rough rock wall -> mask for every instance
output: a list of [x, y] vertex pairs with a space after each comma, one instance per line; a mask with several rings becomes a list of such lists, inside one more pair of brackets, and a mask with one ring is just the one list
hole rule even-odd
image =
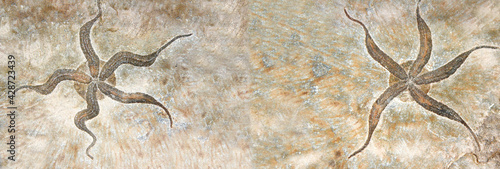
[[[102, 1], [103, 16], [97, 21], [91, 32], [92, 43], [101, 60], [105, 61], [118, 51], [129, 51], [141, 54], [150, 53], [176, 35], [190, 33], [194, 35], [178, 40], [161, 53], [154, 64], [148, 67], [121, 66], [116, 72], [116, 87], [124, 91], [148, 93], [169, 108], [174, 118], [174, 127], [170, 128], [168, 119], [160, 115], [163, 110], [152, 105], [119, 103], [109, 98], [99, 100], [100, 115], [86, 123], [99, 140], [90, 151], [95, 160], [86, 157], [85, 150], [92, 140], [87, 134], [77, 129], [72, 120], [76, 113], [86, 108], [86, 103], [75, 90], [72, 82], [61, 82], [51, 94], [43, 95], [27, 90], [16, 93], [16, 162], [8, 160], [7, 145], [0, 146], [0, 166], [23, 168], [29, 167], [44, 168], [110, 168], [155, 168], [161, 166], [168, 168], [326, 168], [375, 168], [386, 167], [409, 168], [435, 168], [472, 166], [486, 168], [500, 166], [500, 127], [498, 123], [500, 115], [500, 51], [486, 49], [475, 51], [455, 74], [447, 79], [432, 85], [428, 94], [457, 111], [478, 135], [483, 150], [478, 152], [473, 139], [464, 127], [457, 123], [435, 115], [411, 100], [396, 98], [385, 109], [369, 146], [361, 153], [348, 160], [347, 156], [364, 143], [368, 126], [368, 116], [372, 104], [388, 85], [389, 73], [369, 56], [364, 45], [364, 33], [361, 27], [344, 16], [344, 7], [354, 17], [364, 22], [380, 48], [399, 63], [414, 59], [418, 52], [418, 33], [415, 16], [416, 1], [271, 1], [267, 0], [225, 1]], [[85, 62], [80, 46], [78, 33], [81, 26], [97, 14], [96, 1], [2, 1], [0, 12], [0, 71], [7, 72], [7, 55], [16, 55], [16, 81], [18, 85], [43, 83], [55, 70], [63, 68], [76, 68]], [[461, 53], [477, 45], [500, 45], [500, 3], [495, 1], [424, 1], [420, 2], [421, 14], [432, 31], [433, 49], [431, 58], [425, 69], [432, 70], [439, 67]], [[10, 121], [4, 115], [0, 120], [2, 143], [8, 141], [11, 133], [6, 132]], [[2, 115], [7, 111], [7, 86], [1, 86]], [[7, 81], [7, 77], [2, 75], [2, 81]]]

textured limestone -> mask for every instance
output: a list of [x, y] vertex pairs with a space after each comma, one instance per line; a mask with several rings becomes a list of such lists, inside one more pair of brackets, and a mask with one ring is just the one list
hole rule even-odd
[[[119, 103], [108, 98], [99, 101], [100, 115], [87, 122], [87, 126], [96, 134], [98, 141], [89, 153], [96, 158], [92, 160], [86, 156], [85, 149], [92, 141], [90, 136], [76, 128], [73, 122], [75, 114], [86, 107], [85, 101], [78, 95], [71, 82], [62, 82], [50, 95], [41, 95], [31, 91], [21, 91], [16, 98], [19, 107], [17, 119], [17, 162], [6, 161], [5, 146], [1, 146], [0, 165], [9, 168], [109, 168], [156, 168], [160, 166], [172, 168], [204, 168], [208, 166], [218, 168], [251, 167], [247, 107], [246, 103], [249, 98], [249, 64], [245, 42], [244, 3], [236, 1], [115, 1], [102, 0], [103, 15], [92, 28], [91, 37], [96, 52], [104, 62], [117, 52], [124, 50], [146, 55], [158, 48], [176, 35], [194, 33], [192, 37], [180, 39], [163, 51], [151, 67], [121, 66], [116, 72], [116, 87], [127, 92], [141, 92], [150, 94], [170, 109], [174, 119], [174, 127], [170, 128], [168, 118], [161, 118], [162, 109], [149, 105]], [[1, 1], [0, 49], [1, 65], [7, 65], [3, 56], [11, 54], [17, 57], [16, 80], [19, 85], [43, 83], [56, 69], [67, 68], [75, 69], [86, 61], [80, 48], [78, 32], [81, 26], [97, 14], [97, 7], [94, 0], [64, 2], [54, 1]], [[2, 116], [0, 120], [2, 143], [7, 140], [6, 119]], [[2, 108], [6, 105], [2, 91]], [[2, 72], [6, 72], [6, 66], [1, 66]], [[2, 82], [7, 79], [2, 75]]]
[[[99, 139], [91, 151], [94, 161], [86, 156], [85, 149], [91, 141], [90, 136], [74, 127], [73, 120], [76, 113], [87, 106], [70, 82], [62, 82], [50, 95], [41, 95], [31, 91], [23, 91], [16, 96], [18, 108], [17, 162], [7, 161], [6, 145], [0, 147], [0, 166], [8, 168], [111, 168], [288, 168], [446, 168], [498, 168], [500, 164], [500, 125], [500, 52], [485, 49], [474, 52], [456, 73], [447, 79], [431, 85], [429, 95], [457, 111], [478, 135], [483, 150], [478, 152], [473, 139], [464, 127], [459, 124], [435, 115], [412, 101], [393, 100], [384, 111], [381, 120], [367, 149], [350, 159], [346, 157], [364, 143], [368, 126], [368, 117], [371, 106], [376, 99], [389, 85], [389, 73], [369, 56], [364, 46], [364, 33], [361, 27], [345, 17], [344, 8], [354, 17], [364, 22], [378, 46], [399, 63], [415, 59], [419, 45], [415, 15], [416, 1], [348, 1], [258, 0], [132, 1], [102, 0], [103, 15], [93, 27], [91, 37], [96, 53], [106, 62], [114, 53], [124, 50], [142, 54], [150, 53], [176, 35], [190, 33], [195, 35], [177, 41], [163, 51], [152, 66], [143, 68], [124, 65], [116, 71], [116, 87], [128, 92], [142, 92], [150, 94], [169, 108], [174, 118], [174, 128], [169, 128], [169, 120], [160, 117], [161, 109], [152, 105], [122, 104], [108, 98], [99, 101], [100, 115], [86, 123]], [[10, 54], [17, 56], [17, 84], [41, 84], [58, 68], [76, 68], [85, 61], [79, 45], [78, 29], [98, 12], [94, 0], [82, 0], [65, 2], [40, 0], [30, 2], [0, 1], [0, 58]], [[433, 49], [431, 58], [425, 69], [433, 70], [475, 45], [500, 45], [500, 2], [484, 0], [474, 1], [424, 1], [420, 3], [422, 16], [432, 31]], [[0, 118], [0, 139], [3, 144], [9, 135], [4, 128], [9, 124], [5, 116]], [[6, 105], [5, 86], [0, 86], [2, 114]], [[7, 59], [0, 59], [0, 70], [6, 71]], [[7, 77], [0, 76], [4, 83]]]
[[[447, 166], [474, 165], [473, 153], [477, 154], [482, 162], [478, 167], [498, 166], [498, 138], [490, 135], [499, 129], [485, 118], [499, 116], [499, 51], [485, 50], [474, 52], [456, 74], [447, 79], [432, 85], [429, 95], [451, 107], [461, 115], [478, 135], [484, 150], [477, 153], [473, 138], [463, 126], [427, 111], [413, 101], [405, 102], [398, 98], [394, 99], [384, 111], [380, 122], [368, 147], [363, 152], [348, 160], [347, 156], [363, 144], [367, 134], [369, 112], [372, 104], [388, 86], [390, 74], [369, 56], [364, 45], [364, 33], [362, 27], [346, 18], [342, 10], [347, 9], [351, 15], [365, 23], [379, 47], [399, 63], [415, 59], [419, 47], [417, 26], [415, 14], [416, 1], [275, 1], [261, 0], [250, 3], [249, 32], [251, 52], [250, 59], [253, 67], [255, 97], [253, 101], [252, 128], [254, 165], [266, 167], [270, 166], [306, 168], [323, 168], [329, 166], [335, 168], [443, 168]], [[430, 61], [425, 68], [432, 70], [442, 65], [460, 53], [482, 44], [499, 45], [500, 3], [491, 1], [421, 1], [421, 14], [431, 29], [434, 45]]]

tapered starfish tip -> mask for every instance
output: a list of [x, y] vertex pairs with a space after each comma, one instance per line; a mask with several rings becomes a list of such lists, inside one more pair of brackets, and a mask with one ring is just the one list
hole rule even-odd
[[344, 8], [344, 12], [347, 17], [352, 20], [353, 19], [348, 13], [346, 8]]
[[477, 146], [479, 151], [481, 151], [481, 145], [480, 147], [479, 138], [478, 140], [477, 136], [468, 125], [464, 122], [465, 123], [462, 123], [469, 131], [473, 137], [475, 142]]
[[368, 36], [368, 30], [364, 24], [360, 21], [351, 17], [348, 13], [345, 7], [344, 10], [345, 14], [348, 18], [349, 19], [361, 25], [365, 31], [365, 32]]
[[362, 151], [366, 148], [368, 144], [364, 144], [363, 146], [354, 152], [350, 155], [349, 155], [348, 159], [352, 158], [353, 157]]
[[166, 112], [170, 121], [170, 127], [173, 128], [173, 121], [171, 115], [168, 110], [169, 109], [166, 109], [162, 104], [161, 106]]
[[355, 155], [358, 153], [353, 153], [347, 157], [349, 158], [347, 159], [350, 159]]
[[91, 137], [92, 135], [93, 140], [91, 144], [87, 147], [86, 152], [87, 156], [91, 158], [93, 161], [93, 156], [91, 156], [89, 152], [91, 148], [95, 145], [96, 141], [96, 138], [92, 133]]
[[169, 41], [165, 47], [167, 46], [174, 41], [180, 38], [183, 38], [188, 37], [194, 34], [192, 33], [188, 33], [190, 34], [179, 35], [175, 37], [171, 40]]
[[170, 127], [173, 128], [173, 121], [170, 113], [167, 108], [162, 105], [163, 104], [159, 103], [159, 106], [163, 108], [167, 114], [170, 122]]
[[86, 151], [88, 157], [92, 160], [94, 159], [93, 156], [90, 155], [87, 149], [87, 153]]

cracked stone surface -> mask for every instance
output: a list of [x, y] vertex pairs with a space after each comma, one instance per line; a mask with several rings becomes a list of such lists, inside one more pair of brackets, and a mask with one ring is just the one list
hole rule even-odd
[[[346, 157], [364, 143], [368, 126], [368, 116], [372, 104], [389, 84], [389, 73], [369, 56], [364, 46], [364, 33], [361, 27], [346, 18], [343, 12], [344, 8], [354, 17], [365, 23], [375, 41], [381, 49], [399, 63], [415, 59], [419, 47], [417, 25], [415, 17], [416, 1], [375, 1], [230, 0], [160, 1], [156, 0], [123, 2], [115, 0], [102, 0], [103, 15], [92, 28], [91, 37], [96, 52], [104, 62], [117, 52], [124, 50], [142, 54], [152, 52], [175, 35], [193, 33], [191, 37], [180, 39], [163, 51], [151, 67], [123, 66], [116, 71], [116, 87], [125, 91], [149, 93], [169, 109], [174, 119], [174, 127], [170, 129], [168, 119], [160, 118], [161, 109], [148, 105], [118, 103], [108, 98], [99, 101], [101, 110], [100, 115], [86, 123], [99, 139], [91, 151], [95, 160], [89, 160], [84, 151], [92, 139], [74, 126], [73, 118], [86, 104], [74, 88], [72, 82], [63, 82], [49, 95], [41, 95], [31, 91], [24, 91], [16, 96], [18, 111], [16, 118], [16, 162], [7, 160], [7, 116], [0, 117], [0, 167], [13, 168], [159, 168], [437, 168], [500, 168], [500, 162], [500, 51], [483, 49], [473, 52], [458, 71], [447, 79], [431, 85], [428, 94], [457, 111], [478, 136], [482, 149], [478, 152], [473, 139], [463, 126], [429, 112], [413, 102], [397, 97], [387, 107], [368, 147], [361, 153], [350, 159]], [[31, 2], [0, 1], [0, 71], [7, 72], [7, 55], [16, 55], [16, 85], [43, 83], [56, 69], [69, 68], [75, 69], [85, 61], [79, 45], [78, 32], [83, 23], [94, 17], [97, 12], [95, 1], [83, 0], [65, 2], [40, 0]], [[431, 29], [433, 41], [432, 56], [425, 69], [432, 70], [444, 64], [459, 54], [477, 45], [500, 45], [500, 2], [484, 0], [472, 1], [421, 1], [421, 15]], [[2, 84], [0, 101], [2, 113], [6, 112], [6, 87]], [[3, 82], [8, 81], [4, 72], [0, 77]]]

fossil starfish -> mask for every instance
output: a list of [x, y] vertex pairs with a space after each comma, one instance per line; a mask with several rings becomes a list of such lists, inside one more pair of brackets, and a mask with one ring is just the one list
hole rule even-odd
[[417, 3], [416, 16], [420, 39], [420, 46], [419, 53], [415, 61], [411, 65], [410, 69], [407, 73], [400, 64], [397, 63], [380, 49], [371, 37], [367, 28], [362, 22], [353, 18], [348, 14], [346, 8], [344, 11], [347, 17], [351, 20], [361, 25], [364, 29], [366, 38], [365, 41], [367, 50], [370, 56], [379, 63], [393, 75], [399, 79], [399, 82], [393, 84], [385, 90], [381, 96], [376, 100], [371, 109], [369, 119], [369, 126], [367, 138], [363, 146], [349, 156], [351, 158], [365, 149], [369, 143], [371, 138], [380, 118], [382, 112], [392, 99], [396, 97], [402, 92], [408, 89], [412, 98], [420, 105], [426, 109], [436, 114], [457, 122], [465, 126], [474, 138], [478, 148], [480, 151], [480, 146], [477, 137], [472, 130], [462, 118], [455, 111], [444, 104], [434, 99], [423, 92], [420, 86], [437, 82], [447, 78], [456, 72], [456, 71], [464, 62], [471, 52], [482, 48], [499, 49], [499, 47], [491, 46], [477, 46], [459, 55], [455, 58], [444, 65], [430, 72], [420, 74], [430, 57], [432, 48], [431, 31], [419, 14], [419, 8]]
[[85, 97], [87, 104], [87, 108], [77, 113], [74, 119], [75, 125], [81, 130], [89, 134], [93, 139], [92, 143], [86, 148], [86, 153], [92, 160], [93, 158], [89, 153], [90, 148], [94, 146], [96, 142], [96, 137], [87, 127], [85, 122], [95, 117], [99, 114], [99, 107], [97, 99], [98, 90], [107, 96], [117, 101], [124, 103], [139, 103], [152, 104], [161, 107], [168, 115], [170, 122], [170, 127], [172, 127], [172, 119], [170, 114], [166, 107], [151, 96], [147, 94], [138, 92], [134, 93], [126, 93], [106, 83], [107, 78], [113, 75], [114, 71], [122, 64], [128, 64], [140, 67], [147, 67], [153, 64], [160, 52], [176, 40], [183, 37], [187, 37], [193, 34], [180, 35], [175, 37], [151, 54], [145, 55], [140, 55], [125, 51], [118, 52], [114, 55], [103, 65], [102, 69], [99, 68], [100, 60], [92, 47], [90, 37], [90, 31], [93, 25], [102, 14], [100, 0], [97, 1], [98, 13], [94, 18], [83, 25], [80, 29], [80, 45], [88, 64], [90, 75], [74, 69], [57, 69], [44, 84], [38, 85], [27, 85], [17, 88], [15, 92], [22, 89], [31, 89], [41, 94], [46, 95], [51, 93], [60, 82], [68, 80], [87, 85]]

